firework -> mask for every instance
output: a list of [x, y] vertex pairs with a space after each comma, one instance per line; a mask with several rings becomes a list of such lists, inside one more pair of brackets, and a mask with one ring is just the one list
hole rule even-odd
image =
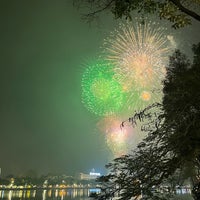
[[126, 92], [128, 97], [127, 102], [128, 109], [132, 110], [137, 109], [142, 109], [149, 104], [161, 99], [157, 91], [161, 91], [161, 82], [165, 76], [165, 67], [170, 50], [167, 38], [164, 34], [165, 30], [160, 28], [156, 28], [156, 24], [152, 23], [145, 23], [144, 24], [136, 23], [136, 25], [132, 25], [129, 23], [120, 25], [118, 30], [114, 31], [105, 41], [104, 47], [105, 49], [105, 56], [106, 60], [110, 62], [114, 66], [115, 77], [123, 87], [124, 91]]
[[87, 109], [93, 113], [100, 116], [104, 116], [119, 112], [121, 111], [123, 105], [125, 104], [126, 100], [125, 94], [122, 89], [122, 87], [118, 81], [113, 78], [114, 73], [113, 71], [113, 67], [109, 64], [105, 62], [99, 62], [88, 66], [85, 71], [82, 78], [82, 100]]
[[138, 129], [131, 126], [127, 124], [123, 128], [120, 126], [122, 122], [122, 118], [120, 117], [114, 116], [104, 117], [101, 121], [99, 121], [98, 125], [97, 125], [100, 131], [104, 134], [106, 143], [111, 151], [114, 157], [116, 157], [129, 153], [132, 149], [136, 147], [137, 144], [141, 137], [141, 134], [138, 133]]
[[116, 131], [111, 133], [107, 135], [106, 136], [105, 138], [106, 142], [114, 157], [117, 157], [127, 154], [128, 150], [128, 145], [127, 145], [125, 137], [123, 132], [121, 131], [123, 130], [116, 130]]

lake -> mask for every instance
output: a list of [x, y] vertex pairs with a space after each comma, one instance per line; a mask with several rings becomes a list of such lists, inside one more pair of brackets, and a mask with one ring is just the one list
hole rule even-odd
[[[9, 189], [4, 190], [0, 190], [0, 198], [3, 200], [91, 200], [93, 199], [89, 197], [90, 194], [94, 192], [100, 192], [100, 190], [98, 189], [91, 189], [85, 188], [83, 189], [70, 188], [66, 189], [51, 189], [23, 190], [7, 190]], [[181, 193], [183, 194], [177, 194], [177, 195], [175, 199], [178, 200], [193, 200], [192, 196], [190, 194], [186, 193]]]
[[87, 188], [81, 189], [70, 188], [66, 189], [50, 189], [44, 190], [40, 189], [34, 190], [0, 190], [0, 198], [4, 200], [89, 200], [92, 198], [89, 198], [90, 193], [95, 192], [99, 193], [99, 189], [85, 189]]

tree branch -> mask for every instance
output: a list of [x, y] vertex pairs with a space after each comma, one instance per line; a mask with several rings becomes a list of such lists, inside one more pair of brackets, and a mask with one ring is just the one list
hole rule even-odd
[[104, 11], [109, 8], [114, 1], [115, 0], [110, 0], [105, 6], [101, 7], [98, 9], [94, 11], [84, 15], [85, 18], [91, 18], [95, 16], [97, 15], [95, 14], [102, 13], [100, 12]]
[[200, 21], [200, 15], [199, 15], [196, 13], [190, 10], [183, 6], [180, 2], [180, 0], [168, 0], [171, 2], [177, 7], [178, 7], [180, 11], [186, 14], [199, 21]]

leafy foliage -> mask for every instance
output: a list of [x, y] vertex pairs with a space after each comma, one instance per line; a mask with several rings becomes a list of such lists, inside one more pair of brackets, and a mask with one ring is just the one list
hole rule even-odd
[[164, 19], [168, 20], [172, 23], [174, 28], [178, 28], [183, 27], [191, 23], [191, 17], [199, 21], [200, 21], [200, 16], [196, 8], [200, 8], [200, 0], [166, 0], [162, 1], [156, 0], [100, 0], [74, 0], [75, 6], [86, 4], [89, 8], [88, 14], [85, 15], [86, 19], [89, 20], [94, 19], [97, 15], [103, 11], [109, 11], [117, 18], [121, 18], [125, 17], [127, 19], [131, 19], [133, 11], [135, 11], [143, 16], [146, 14], [156, 14], [160, 19]]
[[200, 155], [200, 105], [199, 106], [200, 99], [200, 95], [199, 91], [200, 85], [199, 78], [200, 72], [199, 57], [199, 53], [200, 45], [194, 46], [193, 50], [195, 54], [194, 62], [192, 66], [190, 66], [189, 61], [178, 50], [170, 59], [170, 63], [165, 83], [163, 93], [164, 91], [163, 107], [165, 111], [165, 125], [168, 129], [170, 133], [168, 140], [169, 145], [173, 146], [173, 150], [177, 155], [178, 157], [182, 157], [183, 160], [188, 160], [194, 162], [196, 158]]

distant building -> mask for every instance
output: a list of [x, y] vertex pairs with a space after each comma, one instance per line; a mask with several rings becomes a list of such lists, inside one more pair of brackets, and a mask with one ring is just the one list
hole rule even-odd
[[101, 174], [100, 173], [96, 173], [94, 170], [94, 169], [89, 173], [90, 174], [80, 173], [78, 178], [81, 180], [93, 180], [101, 176]]

